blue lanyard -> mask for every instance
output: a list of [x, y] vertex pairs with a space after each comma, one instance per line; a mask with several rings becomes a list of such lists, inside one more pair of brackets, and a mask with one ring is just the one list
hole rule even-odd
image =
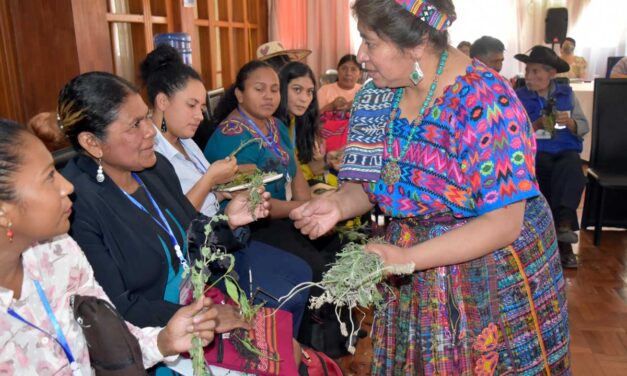
[[[272, 140], [268, 139], [261, 131], [256, 125], [252, 119], [251, 119], [243, 112], [238, 108], [239, 113], [259, 135], [264, 141], [270, 147], [274, 154], [278, 156], [284, 166], [287, 166], [288, 163], [287, 158], [283, 157], [280, 151], [279, 145]], [[270, 125], [267, 126], [271, 139], [275, 138], [273, 136], [272, 129]]]
[[148, 197], [153, 207], [160, 217], [161, 221], [156, 218], [138, 201], [124, 190], [120, 189], [124, 194], [134, 205], [152, 218], [156, 224], [160, 226], [168, 235], [174, 248], [176, 254], [180, 261], [180, 262], [184, 269], [188, 269], [189, 267], [187, 261], [184, 257], [180, 246], [170, 226], [161, 210], [146, 187], [138, 176], [134, 173], [132, 173], [133, 178], [137, 181]]
[[[188, 149], [182, 141], [179, 141], [187, 153], [189, 157], [189, 161], [193, 164], [197, 171], [202, 175], [206, 173], [208, 169], [205, 167], [203, 162], [192, 152]], [[195, 159], [196, 161], [193, 160]]]
[[10, 307], [7, 311], [10, 315], [31, 327], [54, 339], [62, 348], [68, 360], [73, 375], [80, 375], [79, 367], [73, 355], [66, 339], [56, 317], [53, 312], [49, 302], [38, 280], [33, 280], [34, 283], [41, 301], [48, 317], [56, 333], [56, 337], [52, 336], [51, 334], [32, 323], [27, 320]]

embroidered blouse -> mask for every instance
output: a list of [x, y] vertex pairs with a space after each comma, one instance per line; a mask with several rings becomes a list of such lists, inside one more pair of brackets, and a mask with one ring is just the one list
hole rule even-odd
[[[254, 164], [261, 170], [265, 172], [274, 172], [283, 174], [282, 178], [266, 184], [266, 191], [270, 193], [273, 199], [286, 200], [286, 192], [285, 188], [287, 176], [293, 179], [297, 168], [293, 144], [288, 133], [288, 127], [276, 118], [271, 118], [268, 124], [269, 132], [264, 137], [271, 137], [270, 142], [277, 146], [276, 150], [264, 141], [261, 148], [256, 144], [248, 145], [236, 155], [238, 164]], [[204, 152], [209, 162], [224, 158], [243, 143], [252, 138], [263, 139], [260, 134], [244, 120], [237, 118], [232, 118], [223, 121], [212, 135], [205, 148]], [[276, 154], [277, 150], [280, 156]]]
[[[34, 286], [34, 279], [40, 282], [83, 375], [92, 375], [87, 345], [81, 329], [74, 319], [70, 304], [70, 297], [75, 294], [90, 295], [110, 301], [94, 278], [92, 269], [78, 245], [69, 235], [63, 235], [45, 243], [34, 245], [22, 254], [24, 273], [21, 296], [16, 301], [12, 290], [0, 287], [0, 374], [17, 375], [72, 375], [67, 358], [60, 345], [50, 337], [9, 315], [7, 311], [10, 307], [27, 320], [54, 335], [55, 332]], [[127, 323], [132, 333], [137, 337], [142, 350], [144, 367], [148, 368], [163, 360], [175, 360], [176, 356], [165, 358], [157, 348], [157, 336], [161, 328], [149, 327], [141, 329]]]
[[[384, 169], [389, 160], [385, 134], [386, 123], [391, 111], [392, 90], [375, 88], [372, 82], [365, 85], [355, 101], [348, 144], [340, 179], [371, 181], [364, 186], [372, 202], [376, 202], [386, 215], [397, 217], [410, 217], [451, 210], [456, 217], [473, 217], [539, 194], [534, 166], [535, 144], [526, 112], [509, 84], [475, 59], [464, 75], [458, 76], [453, 84], [447, 87], [426, 113], [413, 139], [407, 141], [412, 127], [399, 111], [393, 122], [393, 156], [397, 157], [407, 142], [412, 142], [399, 163], [401, 170], [400, 181], [392, 185], [386, 184], [380, 176], [371, 180], [359, 177], [373, 176], [368, 165], [378, 162]], [[352, 143], [365, 151], [357, 155]], [[372, 161], [365, 165], [355, 165], [353, 161]], [[360, 134], [360, 123], [364, 123]]]

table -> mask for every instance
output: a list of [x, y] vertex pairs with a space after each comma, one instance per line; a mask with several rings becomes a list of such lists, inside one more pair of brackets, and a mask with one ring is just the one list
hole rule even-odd
[[592, 125], [594, 82], [583, 82], [579, 83], [571, 83], [570, 85], [572, 88], [575, 95], [579, 102], [583, 112], [589, 124], [590, 132], [585, 135], [583, 141], [583, 149], [580, 155], [582, 160], [589, 161], [591, 149]]

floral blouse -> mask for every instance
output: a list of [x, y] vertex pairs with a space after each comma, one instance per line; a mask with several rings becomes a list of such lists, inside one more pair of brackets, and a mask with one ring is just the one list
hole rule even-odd
[[[23, 253], [24, 274], [21, 297], [15, 301], [12, 290], [0, 287], [0, 375], [71, 375], [68, 360], [60, 345], [53, 339], [8, 314], [8, 309], [13, 308], [18, 314], [47, 332], [56, 335], [36, 290], [33, 280], [38, 280], [44, 291], [83, 375], [92, 375], [87, 345], [81, 329], [74, 319], [70, 304], [70, 297], [75, 294], [96, 296], [109, 301], [108, 297], [94, 278], [92, 269], [78, 245], [70, 236], [64, 235], [45, 243], [34, 245]], [[160, 328], [149, 327], [141, 329], [128, 324], [130, 330], [138, 339], [142, 350], [144, 366], [147, 368], [163, 360], [174, 360], [177, 356], [165, 358], [157, 348], [157, 338]]]

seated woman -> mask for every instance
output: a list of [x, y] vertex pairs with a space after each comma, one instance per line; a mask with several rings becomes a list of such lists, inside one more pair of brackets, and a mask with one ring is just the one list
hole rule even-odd
[[295, 149], [295, 153], [301, 165], [301, 169], [305, 178], [310, 184], [319, 182], [323, 182], [333, 186], [337, 186], [337, 179], [328, 173], [325, 163], [326, 145], [319, 132], [319, 111], [315, 85], [315, 77], [309, 66], [300, 62], [291, 62], [284, 66], [279, 73], [281, 96], [280, 104], [274, 116], [288, 126], [290, 139]]
[[[141, 75], [147, 89], [149, 102], [153, 108], [152, 120], [161, 127], [156, 131], [155, 150], [167, 158], [173, 166], [188, 199], [197, 210], [208, 216], [214, 216], [220, 208], [218, 203], [226, 193], [212, 191], [217, 184], [229, 182], [237, 170], [236, 158], [228, 157], [210, 164], [206, 159], [202, 152], [191, 138], [203, 117], [202, 113], [206, 105], [206, 91], [199, 75], [194, 69], [184, 63], [179, 53], [169, 45], [160, 45], [147, 56], [140, 66]], [[279, 303], [268, 296], [280, 297], [285, 295], [297, 284], [311, 280], [311, 269], [303, 260], [288, 253], [260, 242], [253, 241], [246, 247], [233, 252], [236, 259], [235, 269], [240, 277], [240, 283], [247, 294], [254, 294], [248, 289], [260, 287], [266, 294], [257, 296], [266, 300], [269, 307], [276, 307]], [[303, 293], [296, 299], [292, 299], [284, 304], [282, 308], [292, 313], [295, 333], [297, 333], [306, 303], [307, 294]]]
[[[125, 80], [108, 73], [90, 72], [76, 77], [67, 83], [60, 93], [58, 107], [61, 124], [70, 142], [81, 153], [63, 169], [63, 175], [75, 185], [74, 210], [71, 226], [71, 233], [85, 253], [95, 272], [95, 276], [125, 319], [140, 327], [164, 325], [180, 307], [179, 295], [187, 253], [186, 229], [198, 213], [182, 193], [178, 179], [170, 163], [161, 155], [154, 152], [154, 139], [156, 131], [149, 117], [149, 111], [135, 88]], [[229, 218], [228, 224], [216, 226], [217, 242], [229, 250], [239, 247], [246, 232], [231, 230], [252, 221], [246, 196], [234, 198], [225, 211]], [[240, 316], [232, 306], [215, 305], [221, 315], [217, 330], [231, 329]], [[269, 207], [268, 195], [263, 195], [263, 200], [255, 211], [258, 217], [267, 216]]]
[[572, 244], [577, 243], [578, 238], [574, 231], [579, 229], [576, 211], [586, 183], [579, 154], [582, 150], [582, 139], [589, 129], [588, 122], [575, 95], [570, 86], [557, 84], [553, 80], [556, 74], [568, 71], [570, 65], [557, 56], [553, 50], [543, 46], [534, 46], [529, 55], [519, 54], [515, 55], [516, 59], [526, 64], [525, 71], [526, 87], [519, 88], [516, 92], [529, 116], [537, 135], [541, 132], [544, 136], [537, 136], [536, 173], [540, 189], [552, 209], [563, 268], [577, 268], [577, 261], [572, 249]]
[[[243, 143], [251, 139], [259, 139], [263, 143], [260, 148], [256, 143], [248, 146], [237, 154], [239, 163], [252, 164], [262, 171], [279, 173], [283, 175], [281, 179], [266, 185], [267, 191], [272, 194], [270, 220], [258, 221], [251, 225], [251, 237], [255, 240], [272, 245], [295, 255], [306, 261], [311, 268], [313, 281], [320, 281], [327, 264], [334, 260], [335, 252], [339, 248], [336, 237], [328, 237], [315, 244], [298, 232], [294, 227], [292, 221], [287, 218], [290, 211], [310, 199], [311, 193], [301, 170], [297, 167], [293, 144], [290, 140], [287, 126], [273, 116], [277, 109], [280, 99], [280, 85], [276, 72], [266, 63], [255, 60], [244, 65], [237, 74], [235, 83], [226, 93], [216, 112], [215, 119], [220, 122], [203, 152], [209, 161], [221, 160]], [[309, 328], [301, 327], [300, 341], [309, 344], [308, 334]]]
[[[77, 243], [67, 234], [72, 207], [69, 197], [74, 187], [55, 170], [52, 157], [42, 142], [19, 125], [5, 120], [0, 120], [0, 226], [3, 230], [0, 236], [0, 335], [0, 362], [3, 373], [22, 375], [72, 375], [71, 367], [80, 375], [92, 375], [88, 347], [81, 328], [74, 318], [70, 305], [71, 297], [76, 294], [95, 296], [108, 301], [107, 295], [96, 281], [91, 267]], [[195, 304], [173, 311], [165, 328], [148, 327], [141, 329], [127, 323], [129, 329], [139, 341], [143, 357], [143, 364], [147, 368], [171, 356], [191, 349], [191, 335], [200, 335], [205, 346], [213, 339], [217, 313], [209, 299], [201, 299]], [[62, 351], [58, 342], [62, 338], [66, 340], [68, 352]], [[47, 302], [52, 309], [48, 311], [43, 307]], [[56, 329], [53, 323], [54, 319], [59, 323]], [[70, 359], [76, 362], [70, 367]]]
[[358, 83], [362, 74], [362, 70], [355, 55], [349, 54], [343, 56], [339, 61], [337, 69], [338, 71], [338, 82], [331, 84], [322, 86], [318, 91], [318, 98], [322, 123], [322, 135], [327, 142], [327, 152], [334, 152], [344, 147], [346, 143], [347, 130], [348, 120], [354, 97], [362, 85]]

